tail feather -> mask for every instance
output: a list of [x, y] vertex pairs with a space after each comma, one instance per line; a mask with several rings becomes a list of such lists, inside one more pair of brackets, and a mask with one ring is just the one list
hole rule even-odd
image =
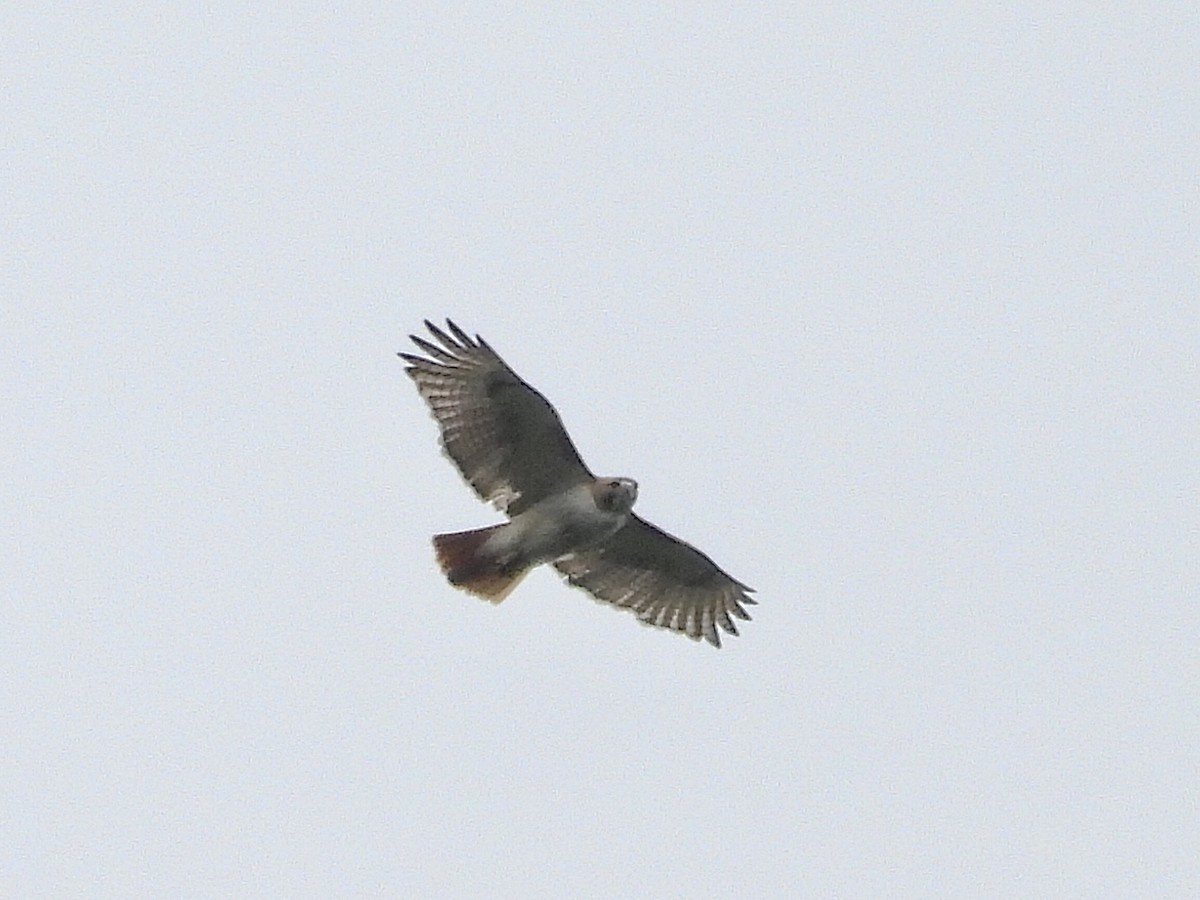
[[489, 537], [506, 525], [502, 524], [485, 528], [468, 531], [435, 535], [433, 541], [438, 561], [449, 581], [454, 585], [471, 593], [498, 604], [511, 592], [527, 573], [528, 568], [514, 567], [499, 560], [487, 552], [485, 545]]

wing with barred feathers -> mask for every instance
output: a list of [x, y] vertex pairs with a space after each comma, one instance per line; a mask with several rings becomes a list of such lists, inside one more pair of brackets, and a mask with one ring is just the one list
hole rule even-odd
[[428, 321], [424, 322], [438, 345], [414, 335], [411, 339], [427, 356], [399, 353], [407, 364], [406, 368], [439, 425], [444, 450], [479, 496], [513, 517], [541, 499], [592, 479], [553, 406], [536, 390], [520, 378], [480, 336], [471, 337], [447, 319], [448, 334]]
[[743, 605], [757, 603], [748, 595], [754, 590], [730, 577], [702, 552], [631, 513], [626, 524], [600, 545], [577, 552], [553, 563], [571, 585], [583, 588], [601, 601], [632, 610], [644, 623], [685, 633], [694, 640], [703, 638], [716, 647], [721, 646], [717, 625], [730, 634], [738, 634], [732, 618], [750, 619]]

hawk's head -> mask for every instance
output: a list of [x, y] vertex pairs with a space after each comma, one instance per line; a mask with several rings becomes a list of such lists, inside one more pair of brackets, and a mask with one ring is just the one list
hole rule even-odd
[[599, 509], [612, 513], [623, 514], [630, 512], [636, 500], [638, 488], [636, 480], [626, 478], [600, 478], [594, 483], [593, 490], [596, 504]]

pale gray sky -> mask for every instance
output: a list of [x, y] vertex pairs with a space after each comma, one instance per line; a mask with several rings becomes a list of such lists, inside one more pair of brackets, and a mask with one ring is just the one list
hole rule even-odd
[[[10, 896], [1193, 897], [1200, 894], [1200, 515], [1199, 511], [1200, 21], [1193, 4], [1094, 5], [863, 4], [685, 5], [648, 12], [642, 4], [293, 5], [286, 14], [224, 2], [206, 6], [13, 6], [0, 13], [5, 219], [2, 328], [3, 617], [0, 621], [0, 878]], [[437, 451], [435, 426], [394, 355], [424, 318], [449, 316], [481, 334], [556, 404], [591, 467], [639, 479], [641, 514], [698, 545], [759, 592], [753, 620], [720, 651], [647, 628], [539, 571], [498, 609], [449, 588], [431, 558], [430, 534], [495, 522]]]

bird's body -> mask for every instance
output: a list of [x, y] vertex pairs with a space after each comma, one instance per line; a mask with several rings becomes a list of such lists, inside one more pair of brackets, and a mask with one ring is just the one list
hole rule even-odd
[[646, 623], [680, 631], [720, 646], [716, 626], [736, 635], [731, 616], [749, 619], [742, 605], [753, 603], [749, 588], [727, 575], [701, 552], [639, 518], [632, 511], [638, 487], [631, 478], [595, 478], [582, 462], [554, 409], [543, 396], [519, 378], [481, 338], [472, 339], [451, 322], [447, 323], [453, 337], [425, 322], [441, 346], [412, 336], [429, 358], [402, 353], [411, 375], [441, 427], [443, 448], [478, 493], [510, 516], [506, 523], [470, 531], [435, 535], [434, 542], [438, 560], [451, 583], [495, 603], [505, 598], [532, 566], [552, 563], [572, 585], [586, 589], [597, 599], [633, 610]]
[[582, 484], [561, 493], [547, 497], [513, 518], [505, 527], [513, 532], [511, 543], [532, 565], [554, 561], [574, 551], [589, 547], [609, 537], [624, 525], [636, 495], [635, 485], [626, 508], [604, 508], [598, 503], [596, 484]]
[[606, 509], [599, 505], [593, 485], [582, 484], [561, 493], [550, 495], [512, 518], [509, 522], [482, 529], [435, 536], [435, 545], [450, 582], [495, 603], [505, 598], [531, 568], [539, 564], [551, 563], [581, 549], [588, 548], [609, 537], [625, 524], [628, 511]]

